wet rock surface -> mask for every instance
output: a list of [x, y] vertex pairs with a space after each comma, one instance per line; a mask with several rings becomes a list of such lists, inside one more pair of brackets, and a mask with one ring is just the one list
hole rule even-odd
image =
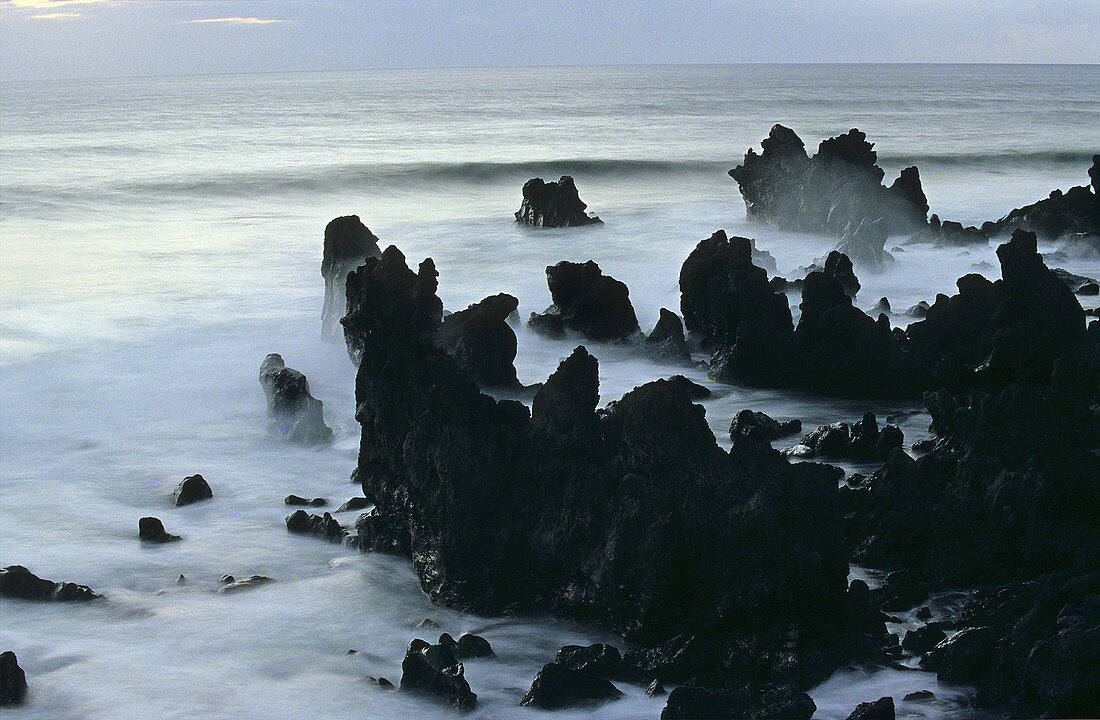
[[68, 582], [56, 582], [40, 578], [21, 565], [13, 565], [0, 570], [0, 596], [25, 600], [40, 601], [57, 601], [64, 602], [93, 600], [103, 597], [86, 586]]
[[259, 380], [266, 396], [268, 413], [283, 438], [292, 442], [308, 445], [322, 444], [331, 441], [333, 430], [324, 424], [322, 402], [311, 395], [306, 377], [298, 371], [286, 367], [280, 354], [273, 353], [266, 356], [260, 367]]
[[213, 495], [211, 488], [201, 474], [197, 474], [187, 477], [181, 481], [173, 493], [173, 504], [178, 507], [183, 506], [207, 499], [211, 499]]
[[587, 671], [571, 667], [556, 662], [545, 665], [536, 676], [529, 691], [523, 696], [520, 705], [552, 710], [578, 706], [590, 705], [620, 698], [623, 694], [610, 682]]
[[180, 536], [168, 533], [165, 529], [161, 520], [155, 517], [143, 517], [139, 519], [139, 537], [142, 541], [154, 543], [168, 543], [181, 540]]
[[876, 701], [860, 703], [849, 716], [847, 720], [894, 720], [896, 716], [894, 702], [892, 697], [883, 697]]
[[[700, 408], [674, 383], [662, 380], [643, 385], [598, 413], [597, 362], [579, 347], [540, 388], [530, 411], [518, 402], [489, 398], [434, 341], [432, 323], [419, 323], [420, 308], [438, 306], [435, 301], [389, 279], [411, 272], [392, 267], [383, 273], [369, 263], [349, 278], [349, 296], [369, 299], [363, 307], [352, 304], [344, 327], [362, 328], [353, 341], [363, 351], [356, 382], [357, 418], [363, 428], [357, 476], [377, 506], [356, 523], [361, 549], [394, 552], [412, 558], [425, 592], [436, 602], [479, 613], [545, 610], [597, 623], [652, 651], [644, 657], [649, 679], [725, 683], [724, 677], [755, 677], [801, 689], [822, 678], [867, 637], [877, 638], [884, 630], [881, 619], [854, 612], [848, 599], [846, 558], [836, 505], [837, 470], [814, 464], [791, 465], [775, 452], [738, 462], [718, 447]], [[367, 307], [383, 287], [396, 288], [376, 313]]]
[[325, 292], [322, 313], [322, 335], [331, 336], [346, 308], [346, 279], [348, 274], [370, 257], [380, 257], [378, 240], [356, 215], [336, 217], [325, 228], [321, 272], [325, 282]]
[[577, 263], [562, 261], [546, 268], [547, 281], [553, 303], [544, 313], [532, 317], [529, 323], [539, 331], [546, 330], [549, 335], [557, 329], [555, 318], [560, 319], [561, 328], [577, 332], [588, 340], [603, 341], [624, 340], [640, 333], [638, 321], [625, 284], [603, 273], [595, 262]]
[[471, 689], [464, 676], [464, 668], [447, 645], [441, 644], [433, 645], [421, 639], [414, 639], [409, 644], [402, 665], [401, 690], [426, 691], [439, 697], [460, 710], [468, 711], [476, 706], [477, 696]]
[[563, 176], [556, 182], [546, 182], [539, 178], [528, 180], [522, 188], [522, 201], [520, 209], [515, 214], [516, 220], [526, 225], [546, 227], [558, 227], [577, 226], [603, 223], [598, 217], [589, 215], [585, 212], [588, 205], [581, 201], [573, 177]]
[[286, 526], [288, 531], [295, 534], [309, 535], [337, 543], [342, 542], [347, 534], [346, 530], [327, 512], [320, 516], [308, 513], [303, 510], [297, 510], [285, 518]]
[[218, 594], [231, 594], [258, 587], [274, 582], [270, 577], [259, 575], [253, 575], [239, 580], [237, 580], [228, 575], [229, 581], [215, 591]]

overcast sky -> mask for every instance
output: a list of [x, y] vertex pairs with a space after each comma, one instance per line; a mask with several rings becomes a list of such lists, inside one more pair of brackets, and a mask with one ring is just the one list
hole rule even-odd
[[482, 0], [428, 2], [424, 0], [250, 0], [0, 0], [0, 77], [6, 80], [204, 73], [462, 66], [776, 62], [1100, 62], [1100, 0], [677, 0], [558, 0], [554, 2]]

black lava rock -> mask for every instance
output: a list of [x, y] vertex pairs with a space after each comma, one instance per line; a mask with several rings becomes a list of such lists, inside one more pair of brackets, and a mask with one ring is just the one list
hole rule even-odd
[[447, 316], [443, 319], [438, 336], [438, 342], [457, 362], [462, 370], [475, 378], [480, 385], [512, 388], [517, 388], [521, 386], [517, 378], [514, 363], [517, 351], [517, 339], [515, 333], [505, 320], [518, 308], [518, 301], [515, 297], [501, 293], [487, 298], [463, 310]]
[[674, 362], [690, 365], [691, 359], [680, 318], [673, 312], [665, 308], [661, 308], [659, 318], [657, 323], [649, 335], [645, 337], [645, 347], [648, 354], [661, 361]]
[[212, 491], [207, 482], [200, 473], [192, 476], [187, 477], [178, 485], [173, 494], [173, 504], [178, 507], [186, 505], [213, 497]]
[[332, 335], [334, 324], [344, 315], [346, 307], [345, 300], [347, 275], [370, 257], [380, 257], [381, 253], [378, 244], [378, 240], [356, 215], [336, 217], [325, 227], [321, 273], [325, 281], [325, 293], [322, 311], [322, 333], [326, 336]]
[[28, 687], [24, 671], [19, 665], [15, 653], [5, 650], [0, 656], [0, 706], [16, 706], [24, 703]]
[[322, 507], [328, 504], [328, 500], [325, 498], [304, 498], [293, 494], [287, 496], [284, 500], [285, 505], [290, 506], [299, 506]]
[[872, 702], [864, 702], [859, 704], [852, 713], [848, 716], [848, 720], [895, 720], [896, 715], [894, 702], [892, 697], [887, 696]]
[[372, 504], [368, 498], [362, 497], [353, 497], [341, 504], [334, 512], [339, 513], [341, 512], [356, 511], [364, 509]]
[[286, 525], [289, 532], [297, 534], [310, 535], [337, 543], [342, 542], [348, 532], [327, 512], [322, 516], [310, 514], [303, 510], [298, 510], [286, 517]]
[[267, 399], [268, 413], [273, 419], [275, 426], [286, 440], [307, 445], [312, 445], [330, 442], [333, 431], [323, 423], [323, 402], [311, 396], [307, 379], [302, 373], [286, 367], [280, 355], [273, 352], [267, 356], [260, 366], [259, 380]]
[[623, 693], [607, 680], [596, 676], [586, 671], [573, 669], [564, 665], [554, 662], [545, 665], [536, 676], [530, 689], [521, 700], [521, 706], [532, 706], [547, 710], [553, 710], [614, 700], [622, 697]]
[[625, 284], [603, 274], [596, 262], [590, 261], [582, 264], [563, 261], [546, 268], [547, 280], [553, 303], [541, 316], [533, 316], [531, 322], [540, 328], [554, 329], [555, 323], [551, 318], [560, 317], [562, 327], [579, 333], [587, 339], [599, 341], [624, 340], [639, 333], [639, 325]]
[[163, 525], [162, 521], [155, 517], [143, 517], [139, 519], [139, 536], [141, 540], [156, 543], [167, 543], [181, 540], [180, 536], [167, 533]]
[[521, 208], [514, 214], [517, 221], [531, 226], [554, 227], [579, 226], [603, 222], [597, 216], [589, 216], [585, 211], [587, 206], [581, 201], [573, 177], [563, 176], [556, 182], [546, 182], [539, 178], [530, 179], [523, 186]]
[[414, 639], [409, 643], [405, 657], [402, 663], [402, 675], [400, 683], [401, 690], [421, 690], [430, 692], [442, 698], [458, 709], [466, 711], [473, 709], [476, 705], [477, 695], [471, 691], [470, 687], [464, 676], [464, 668], [454, 655], [450, 648], [443, 644], [432, 645], [422, 639]]
[[469, 633], [462, 633], [456, 641], [455, 650], [455, 655], [459, 659], [486, 657], [493, 656], [494, 653], [488, 640], [480, 636]]
[[623, 659], [619, 650], [613, 646], [605, 644], [595, 644], [588, 646], [564, 646], [556, 654], [554, 662], [574, 670], [584, 671], [596, 676], [608, 678], [618, 678], [624, 676], [624, 668]]
[[769, 686], [732, 685], [720, 687], [682, 686], [675, 689], [669, 694], [667, 703], [661, 714], [661, 720], [693, 720], [699, 718], [770, 718], [807, 719], [812, 717], [816, 710], [816, 705], [808, 695], [788, 688]]
[[68, 582], [54, 582], [37, 577], [23, 566], [13, 565], [0, 570], [0, 596], [25, 600], [44, 601], [61, 601], [61, 602], [94, 600], [102, 596], [86, 586]]
[[946, 638], [946, 634], [943, 629], [936, 625], [927, 625], [918, 629], [907, 631], [901, 644], [903, 649], [918, 655], [922, 655], [933, 648]]

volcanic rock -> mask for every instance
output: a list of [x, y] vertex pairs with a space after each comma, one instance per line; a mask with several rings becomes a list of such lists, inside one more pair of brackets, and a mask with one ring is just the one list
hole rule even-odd
[[445, 316], [438, 334], [439, 345], [455, 359], [462, 371], [473, 376], [481, 386], [515, 388], [521, 387], [517, 377], [514, 362], [517, 351], [517, 336], [505, 319], [518, 308], [518, 300], [514, 297], [503, 293], [486, 298], [464, 310]]
[[563, 261], [546, 268], [547, 280], [553, 303], [541, 316], [533, 316], [530, 323], [536, 326], [553, 326], [553, 321], [542, 318], [558, 316], [564, 328], [577, 332], [588, 339], [597, 341], [624, 340], [639, 333], [638, 321], [625, 284], [609, 276], [605, 276], [595, 262], [591, 261], [582, 264]]
[[37, 577], [23, 566], [13, 565], [0, 570], [0, 596], [4, 597], [38, 601], [87, 601], [103, 597], [86, 586], [68, 582], [54, 582]]
[[620, 698], [624, 695], [609, 681], [582, 670], [577, 670], [555, 662], [545, 665], [536, 676], [530, 689], [521, 700], [521, 706], [532, 706], [547, 710], [552, 710], [596, 703]]
[[327, 512], [322, 516], [310, 514], [303, 510], [298, 510], [286, 517], [286, 525], [289, 532], [297, 534], [311, 535], [337, 543], [342, 542], [348, 532]]
[[143, 517], [139, 519], [139, 536], [141, 540], [150, 542], [161, 543], [167, 543], [181, 540], [180, 536], [167, 533], [163, 525], [162, 521], [155, 517]]
[[0, 706], [16, 706], [24, 703], [28, 687], [23, 669], [19, 666], [16, 655], [10, 651], [0, 652]]
[[173, 504], [178, 507], [214, 497], [207, 482], [200, 473], [192, 476], [187, 477], [182, 480], [173, 493]]
[[522, 189], [523, 198], [520, 209], [514, 214], [517, 221], [531, 226], [556, 227], [577, 226], [591, 224], [603, 224], [598, 217], [586, 215], [586, 204], [581, 201], [573, 177], [563, 175], [558, 182], [546, 182], [539, 178], [527, 180]]
[[266, 356], [260, 367], [259, 380], [267, 399], [268, 413], [273, 419], [275, 426], [286, 440], [301, 444], [312, 445], [328, 442], [332, 439], [332, 430], [323, 423], [323, 403], [311, 396], [307, 379], [302, 373], [286, 367], [280, 354], [273, 353]]
[[381, 253], [378, 244], [378, 240], [356, 215], [336, 217], [325, 228], [321, 272], [325, 282], [325, 293], [322, 311], [322, 334], [327, 337], [332, 335], [333, 326], [344, 314], [346, 307], [346, 276], [370, 257], [380, 257]]
[[442, 698], [458, 709], [466, 711], [471, 710], [476, 704], [477, 695], [472, 692], [465, 678], [463, 665], [456, 659], [451, 649], [442, 644], [432, 645], [422, 639], [414, 639], [409, 643], [405, 657], [402, 663], [402, 675], [399, 686], [403, 690], [422, 690], [430, 692]]

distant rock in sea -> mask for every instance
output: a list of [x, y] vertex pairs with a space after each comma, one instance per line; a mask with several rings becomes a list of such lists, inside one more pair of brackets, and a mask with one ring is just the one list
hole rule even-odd
[[556, 182], [546, 182], [539, 178], [528, 180], [522, 188], [522, 201], [520, 209], [514, 214], [517, 221], [531, 226], [552, 227], [578, 226], [592, 224], [603, 224], [598, 217], [589, 215], [585, 212], [587, 205], [581, 201], [573, 178], [569, 176], [563, 176]]
[[286, 367], [280, 354], [273, 353], [266, 356], [260, 367], [259, 380], [266, 396], [268, 413], [273, 419], [275, 426], [286, 440], [306, 445], [314, 445], [329, 442], [332, 437], [332, 430], [323, 423], [323, 403], [310, 394], [308, 381], [301, 372]]

